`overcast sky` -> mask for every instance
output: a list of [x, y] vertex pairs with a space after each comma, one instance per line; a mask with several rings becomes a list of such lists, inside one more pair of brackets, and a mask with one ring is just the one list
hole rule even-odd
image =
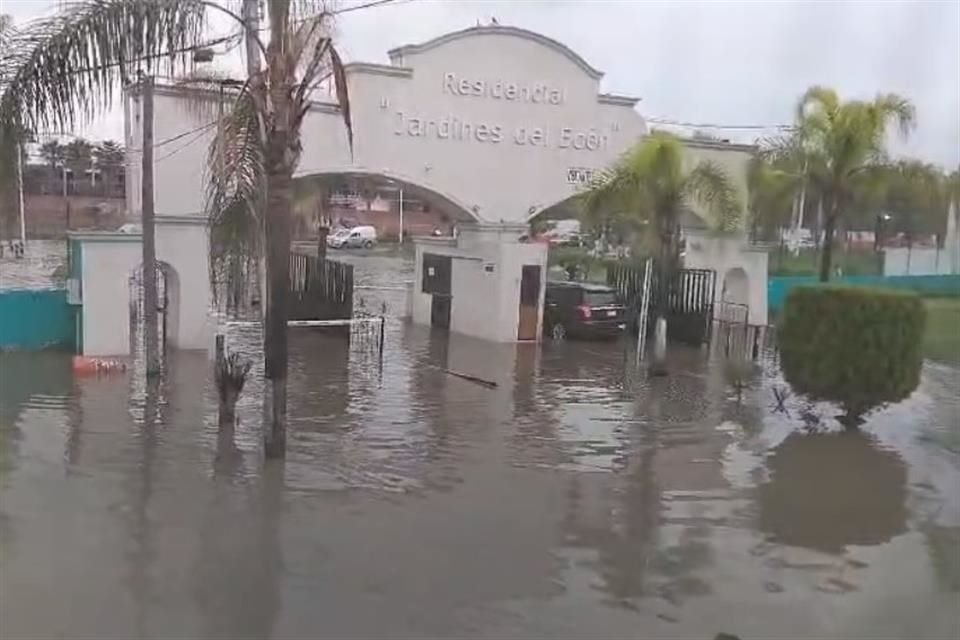
[[[687, 122], [722, 124], [765, 124], [790, 123], [796, 100], [810, 84], [834, 86], [845, 97], [871, 97], [880, 91], [901, 93], [916, 103], [919, 125], [907, 143], [895, 142], [893, 151], [951, 167], [960, 165], [960, 0], [864, 0], [852, 2], [817, 1], [687, 2], [520, 0], [395, 0], [393, 4], [343, 14], [339, 22], [341, 48], [350, 60], [387, 62], [386, 50], [399, 45], [418, 42], [496, 18], [500, 23], [537, 31], [565, 43], [604, 73], [603, 90], [642, 97], [638, 107], [643, 116]], [[1, 0], [2, 11], [13, 14], [18, 23], [51, 10], [56, 0]], [[115, 113], [90, 126], [89, 136], [121, 138], [122, 125]], [[723, 137], [749, 142], [758, 134], [750, 131], [717, 130]], [[340, 7], [362, 4], [365, 0], [345, 0]]]

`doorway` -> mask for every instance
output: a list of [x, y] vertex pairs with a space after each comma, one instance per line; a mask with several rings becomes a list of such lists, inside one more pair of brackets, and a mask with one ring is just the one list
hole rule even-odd
[[423, 254], [422, 280], [421, 289], [423, 293], [431, 294], [431, 327], [447, 330], [450, 328], [450, 321], [452, 298], [451, 292], [452, 272], [452, 261], [450, 256], [427, 253]]
[[541, 281], [541, 265], [523, 265], [521, 279], [518, 329], [517, 338], [522, 341], [527, 340], [536, 340], [538, 336], [539, 305]]

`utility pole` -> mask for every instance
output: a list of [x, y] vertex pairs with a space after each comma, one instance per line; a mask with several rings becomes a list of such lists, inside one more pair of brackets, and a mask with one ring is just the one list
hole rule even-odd
[[245, 26], [245, 47], [247, 71], [248, 78], [256, 74], [260, 69], [260, 60], [259, 62], [260, 51], [256, 42], [256, 35], [259, 29], [259, 0], [243, 0], [242, 15]]
[[158, 315], [157, 268], [155, 242], [154, 179], [153, 139], [154, 135], [154, 81], [152, 76], [141, 74], [142, 100], [142, 174], [141, 178], [142, 276], [144, 321], [143, 325], [147, 376], [151, 377], [159, 374]]

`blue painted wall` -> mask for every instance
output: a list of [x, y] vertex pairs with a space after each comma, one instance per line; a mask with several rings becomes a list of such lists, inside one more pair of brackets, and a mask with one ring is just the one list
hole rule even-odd
[[[847, 276], [831, 280], [831, 284], [915, 291], [925, 296], [960, 296], [960, 275], [926, 275], [920, 276]], [[783, 276], [768, 278], [768, 303], [771, 314], [775, 314], [781, 311], [788, 293], [793, 287], [805, 285], [816, 285], [818, 280], [816, 276]]]
[[0, 291], [0, 350], [32, 350], [48, 348], [74, 349], [75, 345], [75, 310], [67, 304], [66, 291], [61, 289], [49, 289], [45, 290], [18, 290]]

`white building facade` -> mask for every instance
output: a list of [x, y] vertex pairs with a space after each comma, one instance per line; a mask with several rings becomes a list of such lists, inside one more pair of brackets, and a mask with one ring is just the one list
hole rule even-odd
[[[353, 63], [346, 66], [355, 141], [351, 149], [339, 107], [333, 102], [314, 102], [302, 125], [302, 154], [296, 177], [343, 174], [380, 176], [431, 196], [457, 219], [462, 233], [454, 242], [422, 244], [417, 251], [417, 269], [409, 308], [414, 321], [429, 323], [434, 298], [450, 297], [449, 326], [450, 330], [498, 341], [530, 339], [531, 314], [535, 314], [538, 336], [546, 271], [546, 248], [522, 242], [523, 228], [533, 216], [578, 194], [596, 171], [606, 168], [649, 131], [635, 107], [639, 98], [604, 93], [599, 85], [603, 74], [563, 44], [545, 36], [515, 27], [492, 25], [452, 32], [421, 44], [400, 47], [389, 51], [389, 64]], [[169, 264], [180, 287], [176, 340], [184, 348], [205, 346], [201, 328], [206, 327], [209, 297], [206, 243], [204, 199], [209, 148], [215, 133], [219, 93], [162, 85], [155, 88], [155, 206], [158, 223], [158, 259]], [[128, 211], [133, 220], [140, 218], [141, 106], [137, 87], [125, 94]], [[709, 159], [724, 168], [745, 196], [748, 149], [714, 144], [690, 144], [690, 160]], [[450, 257], [450, 293], [423, 291], [423, 254]], [[127, 333], [116, 330], [116, 339], [90, 335], [84, 343], [102, 354], [127, 353]], [[128, 299], [105, 296], [90, 313], [127, 318]], [[84, 282], [83, 291], [120, 291], [120, 284]], [[96, 279], [128, 278], [130, 273], [90, 273]], [[533, 293], [539, 298], [534, 311], [528, 310]], [[538, 287], [531, 288], [537, 266]]]

